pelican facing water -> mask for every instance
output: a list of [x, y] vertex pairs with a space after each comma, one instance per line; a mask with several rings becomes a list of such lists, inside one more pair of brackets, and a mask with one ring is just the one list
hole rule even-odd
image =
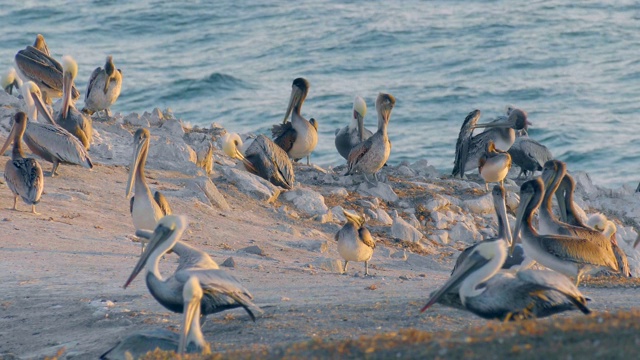
[[[307, 165], [310, 165], [310, 154], [315, 149], [318, 140], [317, 123], [314, 119], [307, 121], [301, 114], [301, 108], [308, 94], [310, 84], [305, 78], [296, 78], [293, 82], [289, 104], [282, 124], [272, 126], [272, 135], [274, 139], [274, 143], [281, 147], [290, 157], [296, 161], [305, 157], [307, 158]], [[291, 122], [286, 121], [291, 115]]]
[[596, 272], [602, 269], [611, 269], [618, 272], [617, 262], [611, 250], [607, 250], [599, 245], [585, 239], [556, 235], [540, 235], [532, 226], [533, 214], [541, 205], [544, 194], [544, 186], [541, 179], [537, 178], [522, 184], [520, 192], [520, 204], [518, 208], [513, 238], [512, 248], [521, 233], [523, 247], [526, 255], [542, 265], [566, 275], [575, 277], [577, 286], [583, 275], [589, 273]]
[[341, 129], [336, 129], [335, 146], [341, 156], [348, 160], [349, 153], [356, 145], [372, 136], [372, 132], [364, 127], [364, 120], [367, 110], [366, 103], [363, 98], [356, 96], [354, 101], [353, 108], [352, 120], [350, 124]]
[[391, 112], [395, 105], [396, 99], [392, 94], [380, 93], [377, 98], [376, 103], [376, 108], [378, 115], [378, 128], [377, 132], [367, 139], [354, 147], [351, 151], [348, 158], [348, 168], [345, 175], [350, 175], [358, 173], [363, 173], [366, 180], [368, 174], [373, 174], [377, 181], [377, 172], [382, 168], [389, 158], [391, 150], [391, 145], [388, 137], [387, 130]]
[[488, 192], [488, 184], [491, 182], [499, 182], [502, 186], [511, 166], [511, 157], [507, 152], [496, 149], [494, 142], [489, 139], [485, 153], [480, 158], [478, 164], [478, 168], [480, 175], [484, 180], [486, 189]]
[[8, 71], [2, 75], [2, 78], [0, 79], [0, 83], [5, 92], [11, 95], [13, 94], [13, 90], [14, 88], [19, 90], [22, 86], [23, 82], [17, 74], [15, 68], [10, 67]]
[[13, 209], [18, 211], [17, 206], [18, 196], [26, 203], [32, 206], [32, 213], [37, 214], [35, 206], [39, 203], [44, 187], [44, 178], [42, 169], [39, 163], [33, 158], [25, 157], [21, 144], [23, 136], [26, 130], [28, 121], [25, 112], [18, 112], [14, 117], [14, 123], [12, 129], [0, 151], [0, 155], [4, 154], [9, 145], [13, 142], [13, 148], [11, 158], [5, 165], [4, 177], [8, 186], [14, 194], [14, 204]]
[[348, 222], [335, 234], [335, 239], [338, 243], [338, 252], [345, 261], [344, 268], [344, 274], [347, 274], [348, 261], [364, 262], [365, 266], [365, 276], [369, 276], [368, 269], [368, 263], [372, 257], [376, 244], [369, 231], [364, 225], [365, 219], [361, 216], [346, 211], [342, 211]]
[[[25, 133], [24, 140], [31, 151], [46, 161], [53, 163], [51, 174], [52, 177], [56, 175], [59, 164], [72, 164], [79, 165], [86, 168], [93, 168], [92, 162], [84, 147], [77, 138], [67, 131], [56, 124], [43, 103], [40, 90], [33, 82], [27, 81], [22, 88], [22, 93], [28, 109], [28, 116], [30, 120], [27, 125]], [[49, 124], [36, 123], [40, 112]]]
[[234, 133], [227, 133], [223, 139], [223, 149], [228, 156], [241, 160], [248, 171], [267, 180], [273, 184], [288, 189], [292, 189], [295, 181], [293, 166], [286, 152], [267, 137], [263, 135], [258, 135], [254, 141], [250, 144], [243, 155], [237, 146], [242, 146], [242, 142], [239, 136]]
[[502, 237], [481, 242], [459, 266], [457, 271], [439, 290], [434, 293], [421, 311], [425, 311], [445, 295], [450, 293], [450, 289], [460, 286], [459, 295], [462, 305], [469, 311], [485, 319], [516, 320], [548, 316], [564, 311], [578, 309], [587, 315], [591, 312], [586, 305], [586, 299], [567, 277], [555, 272], [546, 270], [523, 270], [516, 273], [499, 272], [507, 256], [507, 243]]
[[[479, 159], [484, 152], [489, 141], [493, 141], [496, 149], [503, 151], [508, 151], [516, 139], [516, 130], [524, 129], [530, 124], [527, 119], [527, 114], [523, 110], [517, 109], [513, 109], [508, 113], [508, 117], [500, 117], [492, 122], [484, 124], [476, 124], [481, 115], [480, 110], [475, 110], [468, 114], [464, 121], [460, 131], [456, 147], [456, 152], [452, 176], [458, 175], [462, 178], [465, 172], [475, 168], [478, 164]], [[489, 129], [473, 137], [473, 130], [477, 128], [489, 128]]]
[[[188, 224], [185, 216], [168, 215], [159, 220], [149, 242], [134, 269], [124, 285], [125, 289], [133, 281], [143, 268], [147, 269], [146, 281], [147, 287], [154, 298], [163, 306], [172, 312], [183, 313], [185, 300], [183, 293], [184, 287], [187, 281], [193, 278], [197, 279], [204, 293], [200, 303], [201, 317], [226, 310], [240, 307], [244, 308], [251, 318], [255, 321], [255, 315], [263, 311], [251, 301], [252, 296], [234, 277], [219, 269], [217, 265], [207, 254], [179, 241]], [[174, 274], [166, 279], [159, 273], [159, 262], [161, 257], [171, 249], [180, 257], [179, 265]], [[136, 235], [143, 235], [140, 231]]]
[[553, 159], [551, 152], [545, 146], [530, 138], [525, 136], [521, 136], [516, 138], [514, 142], [507, 152], [511, 155], [513, 163], [520, 168], [519, 179], [522, 175], [527, 176], [527, 172], [530, 172], [532, 177], [535, 171], [542, 171], [544, 164], [548, 161]]
[[157, 190], [152, 197], [151, 192], [147, 184], [144, 171], [150, 143], [150, 132], [145, 128], [139, 128], [134, 135], [134, 150], [129, 172], [129, 177], [127, 182], [126, 197], [131, 195], [133, 189], [136, 196], [132, 196], [130, 202], [130, 210], [134, 225], [137, 230], [142, 229], [154, 229], [158, 220], [164, 216], [171, 214], [171, 209], [165, 197]]
[[121, 92], [122, 80], [122, 73], [120, 69], [116, 69], [112, 56], [108, 56], [105, 63], [104, 68], [99, 67], [94, 70], [90, 77], [85, 95], [85, 106], [81, 111], [90, 115], [96, 112], [104, 111], [107, 116], [111, 116], [110, 112], [110, 108], [117, 100]]
[[77, 110], [72, 101], [71, 96], [71, 91], [78, 69], [77, 62], [70, 56], [63, 56], [63, 98], [62, 107], [56, 119], [57, 124], [78, 138], [86, 149], [89, 150], [93, 135], [92, 124], [92, 120], [83, 113]]

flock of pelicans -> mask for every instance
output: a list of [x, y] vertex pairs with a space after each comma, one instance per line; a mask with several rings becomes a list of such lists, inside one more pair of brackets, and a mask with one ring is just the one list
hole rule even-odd
[[[547, 148], [527, 136], [527, 113], [519, 109], [509, 107], [506, 116], [489, 123], [479, 125], [480, 110], [473, 111], [464, 120], [457, 143], [453, 176], [463, 177], [466, 172], [477, 169], [486, 184], [500, 182], [491, 190], [498, 222], [498, 235], [465, 249], [459, 257], [449, 281], [431, 296], [423, 311], [436, 302], [466, 310], [485, 318], [507, 320], [543, 317], [574, 308], [588, 314], [587, 300], [577, 288], [583, 276], [606, 270], [630, 277], [626, 256], [615, 241], [615, 225], [604, 218], [591, 223], [573, 201], [575, 183], [563, 162], [553, 159]], [[131, 195], [130, 210], [137, 235], [147, 242], [138, 262], [124, 286], [128, 286], [142, 270], [146, 269], [146, 284], [153, 297], [168, 310], [184, 314], [180, 335], [164, 330], [144, 331], [128, 337], [103, 355], [103, 359], [124, 359], [127, 352], [136, 356], [158, 347], [179, 352], [202, 351], [208, 348], [200, 328], [207, 315], [238, 307], [244, 308], [253, 320], [262, 310], [252, 302], [252, 296], [235, 278], [221, 270], [206, 253], [179, 240], [188, 225], [186, 217], [173, 215], [167, 199], [159, 192], [152, 193], [145, 179], [144, 169], [150, 144], [150, 130], [142, 128], [134, 133], [134, 149], [126, 191], [127, 198]], [[94, 69], [85, 92], [85, 107], [79, 112], [73, 103], [81, 96], [73, 83], [79, 69], [70, 56], [63, 57], [61, 66], [51, 55], [42, 35], [38, 35], [34, 45], [18, 52], [15, 57], [17, 72], [13, 69], [2, 78], [2, 86], [9, 93], [19, 87], [28, 111], [15, 114], [10, 135], [0, 150], [2, 155], [12, 142], [13, 149], [4, 174], [8, 186], [14, 194], [14, 210], [20, 197], [35, 210], [44, 186], [42, 167], [35, 158], [26, 157], [21, 144], [23, 139], [33, 154], [52, 164], [51, 176], [55, 176], [59, 164], [76, 164], [90, 169], [93, 165], [88, 153], [92, 137], [92, 114], [101, 111], [110, 117], [109, 108], [119, 97], [123, 76], [109, 55], [104, 68]], [[261, 134], [245, 145], [237, 134], [226, 134], [223, 140], [223, 149], [226, 154], [241, 161], [248, 171], [286, 189], [294, 188], [295, 179], [292, 161], [308, 158], [318, 142], [317, 121], [303, 118], [301, 109], [309, 90], [308, 80], [294, 79], [289, 103], [283, 122], [272, 128], [273, 140]], [[387, 131], [395, 97], [381, 92], [376, 99], [378, 126], [375, 134], [365, 128], [366, 102], [358, 96], [354, 102], [352, 123], [336, 131], [335, 148], [348, 161], [345, 175], [363, 174], [367, 182], [371, 174], [377, 182], [377, 173], [386, 163], [392, 150]], [[376, 244], [361, 215], [345, 211], [347, 222], [337, 233], [338, 251], [345, 261], [345, 273], [349, 261], [365, 263], [365, 276]], [[520, 187], [520, 201], [513, 233], [507, 215], [503, 182], [513, 162], [528, 179]], [[179, 256], [179, 265], [171, 276], [164, 278], [159, 270], [159, 260], [170, 250]], [[59, 112], [53, 117], [48, 107], [59, 96], [63, 99]], [[560, 219], [552, 212], [552, 197], [556, 194]], [[551, 270], [531, 270], [535, 262]], [[537, 230], [532, 222], [536, 210], [539, 214]], [[474, 135], [475, 128], [487, 128], [484, 132]], [[541, 177], [533, 177], [534, 171], [542, 171]], [[39, 115], [46, 123], [38, 122]], [[574, 284], [567, 276], [575, 277]]]

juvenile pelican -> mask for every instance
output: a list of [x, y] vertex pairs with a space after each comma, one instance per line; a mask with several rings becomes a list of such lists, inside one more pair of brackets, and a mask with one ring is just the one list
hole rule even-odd
[[555, 193], [560, 212], [560, 217], [563, 222], [576, 226], [580, 226], [588, 222], [588, 218], [584, 210], [575, 204], [574, 199], [574, 193], [576, 185], [572, 176], [566, 173], [562, 180], [558, 189]]
[[[598, 213], [591, 216], [587, 224], [590, 227], [598, 231], [602, 232], [604, 236], [610, 239], [612, 249], [616, 258], [618, 266], [620, 270], [620, 276], [627, 277], [632, 277], [631, 270], [630, 270], [627, 257], [624, 251], [618, 245], [616, 237], [617, 227], [614, 222], [610, 221], [602, 214]], [[580, 226], [579, 224], [573, 224], [571, 225]], [[581, 226], [587, 227], [582, 223]]]
[[[527, 119], [527, 113], [519, 109], [514, 109], [509, 112], [508, 117], [500, 117], [492, 122], [484, 124], [476, 124], [481, 114], [479, 110], [475, 110], [466, 117], [459, 134], [457, 144], [455, 160], [452, 175], [463, 177], [464, 173], [476, 167], [480, 158], [484, 152], [489, 141], [493, 141], [496, 149], [507, 152], [516, 139], [515, 130], [525, 129], [530, 124]], [[476, 128], [489, 128], [489, 129], [473, 137], [471, 132]]]
[[537, 178], [522, 184], [520, 192], [520, 204], [518, 208], [513, 238], [512, 249], [521, 232], [523, 247], [526, 255], [542, 265], [569, 276], [575, 276], [577, 286], [583, 275], [603, 269], [611, 269], [617, 272], [618, 268], [616, 260], [610, 248], [608, 250], [598, 244], [585, 239], [556, 235], [539, 235], [532, 225], [533, 214], [540, 206], [544, 192], [544, 186], [541, 179]]
[[24, 202], [32, 206], [32, 213], [37, 214], [35, 206], [39, 203], [44, 187], [44, 176], [40, 165], [34, 158], [25, 157], [21, 144], [23, 136], [27, 127], [27, 119], [26, 114], [22, 112], [18, 112], [14, 117], [14, 123], [11, 131], [6, 141], [0, 150], [0, 155], [4, 154], [9, 145], [13, 142], [13, 148], [11, 158], [6, 164], [5, 168], [4, 177], [8, 186], [14, 194], [14, 204], [13, 209], [18, 211], [17, 206], [18, 197], [22, 198]]
[[[27, 81], [22, 88], [22, 93], [28, 109], [28, 116], [30, 120], [27, 125], [24, 138], [25, 142], [32, 152], [46, 161], [53, 163], [51, 174], [52, 177], [57, 175], [57, 169], [60, 163], [80, 165], [86, 168], [93, 168], [92, 162], [84, 147], [77, 138], [67, 131], [56, 124], [43, 103], [40, 90], [33, 82]], [[37, 123], [38, 113], [42, 114], [49, 124]]]
[[377, 172], [382, 168], [389, 158], [391, 147], [387, 133], [387, 129], [391, 113], [396, 101], [393, 95], [384, 93], [380, 93], [377, 98], [376, 103], [376, 108], [378, 115], [378, 128], [377, 132], [367, 139], [354, 147], [351, 151], [348, 158], [348, 169], [345, 175], [359, 173], [363, 173], [368, 182], [367, 174], [373, 174], [377, 181]]
[[[217, 265], [205, 253], [178, 241], [188, 224], [185, 216], [168, 215], [160, 219], [149, 242], [130, 276], [125, 283], [125, 288], [131, 283], [142, 269], [146, 267], [147, 271], [146, 280], [147, 286], [151, 294], [159, 303], [172, 312], [180, 313], [184, 312], [184, 300], [183, 290], [185, 283], [194, 276], [198, 280], [204, 293], [200, 305], [202, 317], [230, 309], [241, 307], [245, 309], [251, 318], [255, 320], [255, 313], [261, 313], [261, 309], [253, 303], [251, 294], [232, 276], [219, 269]], [[165, 280], [159, 272], [159, 259], [172, 248], [180, 257], [179, 265], [174, 274]]]
[[117, 100], [121, 92], [122, 80], [122, 74], [121, 70], [115, 67], [112, 56], [108, 56], [104, 68], [99, 67], [94, 70], [89, 79], [85, 96], [85, 106], [82, 111], [91, 115], [95, 112], [104, 111], [107, 116], [111, 116], [110, 112], [110, 108]]
[[127, 358], [125, 353], [129, 353], [131, 358], [138, 359], [148, 352], [157, 349], [168, 351], [173, 351], [179, 354], [190, 353], [210, 353], [209, 346], [204, 339], [201, 329], [200, 318], [200, 305], [203, 295], [203, 291], [196, 277], [190, 277], [184, 285], [183, 290], [184, 305], [183, 308], [183, 319], [181, 327], [180, 335], [165, 329], [159, 329], [137, 332], [121, 341], [114, 347], [109, 350], [100, 357], [101, 360], [124, 360]]
[[478, 168], [480, 175], [485, 181], [485, 187], [488, 192], [488, 184], [491, 182], [499, 182], [502, 186], [505, 177], [506, 177], [511, 166], [511, 156], [505, 151], [501, 151], [496, 149], [494, 142], [491, 140], [488, 141], [485, 153], [481, 156], [478, 162]]
[[543, 165], [548, 161], [554, 159], [548, 148], [534, 140], [525, 136], [515, 138], [515, 141], [508, 151], [511, 156], [513, 163], [520, 168], [519, 179], [522, 175], [527, 176], [527, 172], [531, 172], [532, 177], [535, 171], [542, 171]]
[[[42, 91], [44, 101], [49, 105], [52, 98], [58, 98], [62, 96], [63, 88], [63, 68], [59, 63], [48, 54], [48, 49], [44, 43], [44, 51], [46, 48], [47, 54], [35, 47], [30, 46], [18, 52], [15, 57], [15, 61], [18, 71], [23, 79], [33, 81]], [[72, 96], [73, 100], [77, 100], [80, 95], [77, 89], [72, 85]], [[34, 45], [38, 46], [38, 40], [37, 38]]]
[[241, 160], [248, 171], [267, 180], [273, 184], [288, 189], [293, 189], [295, 178], [293, 167], [289, 158], [285, 151], [264, 135], [260, 135], [247, 147], [244, 156], [237, 147], [242, 146], [242, 142], [239, 136], [234, 133], [227, 133], [223, 139], [223, 149], [228, 156]]
[[481, 242], [460, 265], [458, 270], [429, 300], [421, 311], [424, 311], [435, 303], [444, 295], [449, 293], [452, 288], [460, 286], [459, 296], [463, 306], [469, 311], [485, 319], [516, 320], [548, 316], [568, 310], [578, 309], [587, 315], [591, 312], [586, 305], [586, 299], [567, 277], [555, 272], [536, 270], [523, 270], [516, 273], [502, 272], [495, 278], [507, 256], [507, 243], [502, 237]]
[[77, 62], [70, 56], [63, 56], [63, 101], [61, 110], [56, 119], [57, 124], [68, 131], [80, 140], [86, 150], [89, 150], [92, 139], [93, 132], [92, 127], [92, 120], [82, 112], [78, 111], [72, 102], [71, 97], [71, 91], [78, 69]]
[[364, 225], [365, 219], [357, 214], [353, 214], [344, 210], [343, 212], [348, 222], [336, 233], [335, 238], [338, 243], [338, 253], [345, 259], [344, 270], [344, 274], [347, 274], [348, 261], [364, 262], [365, 266], [365, 276], [369, 276], [368, 269], [368, 263], [372, 257], [376, 244], [369, 231]]
[[0, 82], [2, 87], [8, 94], [13, 95], [13, 89], [15, 88], [19, 90], [22, 85], [22, 81], [16, 72], [15, 68], [11, 67], [7, 72], [2, 75]]
[[336, 129], [335, 136], [335, 144], [336, 148], [342, 157], [348, 160], [349, 153], [356, 145], [372, 136], [374, 134], [364, 127], [364, 120], [367, 110], [366, 103], [363, 98], [356, 96], [354, 101], [353, 110], [353, 116], [351, 124], [341, 129]]
[[[307, 156], [307, 165], [310, 165], [310, 154], [315, 149], [318, 139], [317, 126], [317, 122], [312, 123], [304, 118], [301, 114], [301, 109], [309, 90], [309, 82], [303, 78], [296, 78], [293, 82], [289, 104], [282, 124], [272, 126], [272, 134], [275, 143], [279, 146], [293, 159], [297, 161]], [[287, 121], [291, 114], [291, 123]]]
[[130, 210], [135, 228], [138, 229], [154, 229], [158, 220], [164, 216], [171, 214], [171, 209], [165, 197], [157, 190], [152, 197], [151, 192], [147, 184], [144, 171], [150, 142], [150, 132], [145, 128], [139, 128], [134, 135], [134, 150], [127, 183], [126, 197], [130, 196], [133, 188], [136, 195], [131, 197], [130, 204]]

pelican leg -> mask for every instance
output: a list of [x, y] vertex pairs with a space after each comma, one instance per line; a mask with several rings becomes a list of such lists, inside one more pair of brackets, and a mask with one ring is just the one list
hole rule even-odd
[[51, 172], [51, 177], [58, 175], [57, 171], [58, 165], [59, 167], [59, 163], [56, 159], [53, 163], [53, 166]]
[[486, 191], [489, 191], [488, 181], [487, 183], [485, 180], [485, 187]]
[[508, 323], [510, 321], [514, 314], [512, 312], [508, 312], [503, 321], [503, 323]]
[[39, 215], [39, 214], [36, 210], [36, 209], [35, 205], [32, 205], [32, 211], [31, 209], [32, 214]]
[[500, 180], [500, 184], [503, 188], [504, 184], [504, 179], [502, 180]]
[[584, 273], [584, 269], [585, 270], [583, 267], [579, 267], [578, 270], [578, 272], [576, 276], [576, 281], [575, 285], [577, 288], [579, 284]]
[[19, 211], [18, 210], [17, 205], [18, 199], [18, 195], [15, 195], [14, 197], [14, 201], [13, 210]]
[[368, 270], [368, 261], [366, 261], [364, 262], [365, 266], [365, 276], [370, 276]]
[[345, 259], [344, 270], [343, 274], [346, 275], [347, 273], [348, 261], [346, 260]]
[[108, 108], [104, 110], [105, 113], [107, 117], [108, 118], [106, 119], [111, 118], [112, 115], [110, 109]]
[[307, 165], [310, 166], [310, 155], [307, 155]]

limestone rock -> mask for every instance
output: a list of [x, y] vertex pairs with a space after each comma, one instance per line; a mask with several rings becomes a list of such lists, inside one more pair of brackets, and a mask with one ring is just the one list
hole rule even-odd
[[507, 192], [506, 197], [506, 204], [508, 209], [514, 212], [516, 212], [520, 201], [519, 194], [515, 192]]
[[448, 234], [449, 238], [453, 241], [460, 241], [468, 243], [473, 243], [482, 239], [481, 235], [480, 235], [475, 226], [476, 225], [471, 225], [464, 222], [459, 222], [452, 227]]
[[191, 147], [187, 145], [181, 137], [175, 137], [164, 135], [160, 135], [156, 138], [152, 138], [152, 139], [149, 149], [147, 164], [152, 168], [167, 170], [172, 170], [184, 172], [185, 168], [185, 164], [191, 163], [194, 167], [197, 159], [196, 153]]
[[239, 250], [238, 251], [261, 256], [266, 256], [266, 254], [262, 248], [256, 245], [251, 246], [247, 247]]
[[431, 212], [437, 211], [450, 205], [451, 204], [449, 200], [441, 196], [437, 195], [434, 198], [430, 200], [424, 205], [425, 209]]
[[403, 261], [406, 261], [408, 257], [405, 249], [402, 249], [402, 251], [399, 251], [391, 254], [390, 257], [394, 259], [399, 259]]
[[179, 120], [173, 119], [163, 122], [160, 128], [175, 136], [181, 137], [184, 136], [184, 131], [182, 122]]
[[327, 213], [329, 209], [324, 202], [324, 197], [317, 192], [307, 188], [298, 187], [298, 188], [288, 191], [283, 196], [284, 200], [291, 202], [298, 211], [308, 216], [323, 215]]
[[488, 214], [494, 212], [493, 206], [493, 202], [491, 194], [486, 194], [481, 197], [464, 201], [464, 206], [471, 212], [478, 215]]
[[235, 261], [233, 257], [228, 257], [221, 265], [221, 266], [226, 267], [235, 268]]
[[367, 196], [371, 196], [376, 197], [388, 202], [396, 202], [399, 198], [397, 194], [393, 190], [390, 185], [382, 182], [378, 182], [375, 186], [366, 182], [363, 182], [358, 186], [357, 191], [361, 194]]
[[329, 247], [327, 240], [305, 240], [303, 241], [290, 242], [290, 246], [298, 248], [302, 248], [309, 251], [323, 253], [327, 252]]
[[204, 195], [210, 204], [224, 211], [228, 211], [231, 209], [223, 195], [219, 192], [217, 188], [209, 178], [205, 176], [201, 176], [193, 179], [187, 182], [187, 188], [188, 188], [197, 193], [200, 192]]
[[[343, 196], [345, 197], [348, 196], [348, 192], [345, 188], [339, 187], [340, 188], [335, 188], [330, 191], [331, 196], [332, 195]], [[328, 173], [327, 175], [329, 175]]]
[[429, 239], [443, 245], [445, 245], [449, 244], [449, 232], [444, 230], [439, 230], [434, 232], [430, 237], [429, 235]]
[[143, 117], [140, 117], [137, 113], [133, 112], [123, 118], [124, 123], [130, 125], [138, 127], [142, 127], [149, 128], [150, 124], [147, 118]]
[[340, 206], [334, 206], [334, 207], [330, 209], [333, 215], [333, 218], [338, 221], [338, 222], [343, 223], [346, 221], [346, 217], [344, 216], [343, 211], [344, 209]]
[[388, 215], [386, 211], [380, 208], [376, 209], [377, 220], [384, 225], [392, 225], [393, 223], [393, 219]]
[[416, 217], [414, 213], [409, 213], [408, 216], [408, 223], [417, 229], [418, 229], [422, 226], [421, 225], [419, 221]]
[[423, 234], [414, 227], [408, 223], [397, 214], [397, 211], [393, 210], [393, 223], [391, 227], [391, 236], [398, 239], [402, 240], [407, 241], [417, 242], [424, 237]]
[[263, 201], [270, 203], [275, 201], [280, 194], [280, 189], [266, 180], [259, 177], [248, 172], [229, 167], [222, 167], [222, 172], [227, 180], [235, 185], [238, 189], [241, 192]]
[[344, 272], [343, 263], [341, 260], [329, 258], [321, 257], [315, 260], [311, 263], [311, 267], [335, 273], [340, 273], [340, 274]]

